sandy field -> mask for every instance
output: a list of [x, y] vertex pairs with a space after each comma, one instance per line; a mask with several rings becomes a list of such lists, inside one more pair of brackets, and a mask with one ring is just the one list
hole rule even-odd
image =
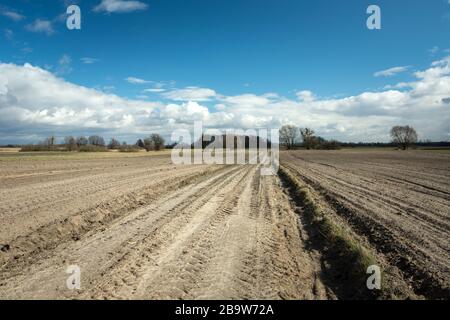
[[[156, 299], [215, 298], [308, 299], [334, 297], [321, 284], [316, 274], [320, 268], [318, 258], [302, 246], [301, 233], [297, 224], [298, 219], [280, 185], [277, 177], [261, 177], [257, 166], [173, 166], [167, 154], [155, 156], [119, 155], [76, 155], [77, 160], [42, 155], [14, 160], [0, 161], [1, 196], [0, 213], [3, 222], [0, 237], [3, 248], [0, 254], [0, 298], [11, 298], [143, 299]], [[67, 290], [65, 269], [70, 265], [79, 265], [82, 273], [81, 291]]]
[[399, 152], [395, 151], [297, 151], [283, 154], [283, 165], [314, 191], [320, 197], [317, 201], [329, 207], [331, 214], [343, 219], [339, 222], [349, 226], [367, 242], [367, 246], [372, 247], [387, 260], [390, 265], [397, 267], [407, 282], [417, 293], [436, 298], [450, 298], [450, 154], [446, 154], [418, 151]]
[[[346, 289], [346, 283], [330, 269], [330, 251], [310, 232], [315, 227], [306, 216], [303, 204], [296, 201], [292, 190], [282, 176], [261, 176], [259, 165], [172, 165], [169, 152], [162, 153], [36, 154], [0, 154], [0, 298], [5, 299], [344, 299], [372, 297], [371, 293], [355, 294]], [[352, 238], [373, 254], [388, 274], [388, 286], [396, 287], [385, 298], [449, 298], [449, 275], [450, 155], [419, 152], [376, 151], [372, 152], [328, 151], [297, 151], [281, 153], [282, 168], [310, 190], [314, 199], [334, 222], [345, 227]], [[81, 269], [81, 290], [68, 290], [66, 283], [68, 276], [66, 268], [75, 264]]]

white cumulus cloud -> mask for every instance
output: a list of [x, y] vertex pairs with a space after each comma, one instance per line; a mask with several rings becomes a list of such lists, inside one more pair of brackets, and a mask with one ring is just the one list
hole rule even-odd
[[85, 64], [93, 64], [99, 61], [98, 59], [89, 57], [82, 57], [80, 60]]
[[143, 79], [142, 79], [134, 77], [129, 77], [125, 79], [128, 83], [135, 84], [147, 84], [151, 82]]
[[89, 134], [95, 132], [110, 136], [142, 136], [151, 132], [159, 132], [168, 138], [173, 130], [181, 128], [191, 129], [194, 121], [202, 120], [205, 127], [222, 128], [277, 128], [287, 123], [314, 128], [319, 135], [344, 141], [389, 141], [389, 129], [395, 125], [411, 125], [416, 128], [421, 139], [447, 140], [450, 132], [450, 57], [434, 62], [429, 68], [414, 73], [415, 79], [406, 85], [398, 84], [402, 91], [393, 88], [379, 92], [364, 92], [360, 94], [341, 98], [319, 98], [310, 91], [301, 91], [294, 100], [272, 93], [258, 95], [251, 93], [230, 96], [222, 95], [211, 89], [192, 87], [164, 92], [172, 102], [153, 102], [143, 96], [136, 100], [123, 98], [114, 94], [73, 84], [58, 77], [53, 73], [29, 64], [21, 65], [0, 63], [0, 142], [14, 142], [44, 136], [51, 133]]
[[2, 15], [16, 22], [25, 19], [25, 16], [13, 10], [3, 7], [0, 6], [0, 15]]
[[140, 1], [124, 0], [102, 0], [100, 4], [97, 5], [94, 9], [95, 12], [119, 13], [126, 13], [136, 11], [146, 10], [149, 6], [145, 3]]
[[377, 77], [389, 77], [394, 76], [400, 73], [407, 71], [409, 68], [409, 66], [402, 66], [398, 67], [395, 67], [380, 71], [374, 73], [374, 76]]
[[300, 101], [305, 102], [311, 102], [315, 100], [315, 96], [314, 95], [311, 91], [307, 90], [303, 90], [296, 93], [296, 94]]
[[165, 98], [175, 101], [208, 101], [216, 96], [216, 92], [213, 89], [194, 87], [187, 87], [183, 89], [174, 89], [170, 91], [166, 92], [162, 94]]
[[31, 32], [40, 33], [44, 33], [48, 35], [50, 35], [54, 33], [52, 22], [44, 19], [36, 19], [33, 23], [26, 25], [26, 29]]

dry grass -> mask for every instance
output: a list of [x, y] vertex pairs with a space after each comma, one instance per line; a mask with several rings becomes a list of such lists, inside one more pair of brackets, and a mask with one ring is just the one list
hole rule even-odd
[[115, 151], [101, 152], [4, 152], [0, 152], [0, 162], [7, 161], [40, 161], [63, 160], [80, 160], [101, 159], [129, 157], [146, 157], [165, 156], [170, 155], [170, 150], [163, 150], [165, 151], [137, 152], [119, 152]]
[[22, 148], [0, 148], [0, 154], [3, 153], [16, 153], [20, 152], [20, 149]]
[[345, 286], [346, 295], [355, 298], [376, 298], [382, 295], [380, 291], [369, 291], [366, 287], [366, 281], [367, 277], [366, 270], [371, 265], [380, 265], [375, 257], [369, 250], [364, 247], [355, 239], [342, 227], [333, 222], [323, 211], [318, 204], [315, 203], [308, 187], [299, 183], [295, 177], [291, 175], [288, 171], [281, 167], [279, 171], [280, 178], [289, 186], [291, 195], [298, 206], [302, 207], [305, 214], [310, 225], [319, 236], [322, 243], [321, 246], [327, 250], [328, 258], [334, 260], [333, 265], [336, 273], [346, 274], [343, 282]]

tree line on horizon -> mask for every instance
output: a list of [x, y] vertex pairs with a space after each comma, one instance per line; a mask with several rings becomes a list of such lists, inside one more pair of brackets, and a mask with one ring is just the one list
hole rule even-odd
[[296, 149], [297, 148], [302, 147], [308, 150], [315, 149], [332, 150], [336, 150], [341, 148], [341, 144], [336, 140], [327, 140], [319, 136], [316, 136], [314, 130], [310, 128], [300, 128], [296, 126], [292, 125], [286, 125], [281, 127], [279, 133], [280, 140], [280, 144], [288, 150]]
[[58, 144], [54, 135], [47, 138], [37, 144], [29, 144], [21, 146], [21, 151], [68, 151], [91, 152], [97, 152], [113, 150], [117, 150], [121, 152], [137, 152], [141, 150], [152, 151], [157, 151], [165, 149], [165, 142], [161, 135], [157, 134], [152, 134], [145, 139], [138, 139], [135, 144], [128, 144], [125, 142], [120, 143], [116, 138], [111, 138], [108, 144], [106, 144], [105, 140], [102, 136], [96, 135], [92, 135], [88, 137], [82, 136], [77, 137], [71, 136], [66, 136], [61, 143]]
[[[300, 148], [311, 150], [336, 150], [344, 147], [348, 148], [359, 147], [396, 147], [400, 149], [405, 150], [415, 146], [444, 147], [450, 147], [450, 142], [446, 141], [436, 142], [428, 141], [419, 141], [416, 130], [410, 126], [395, 126], [390, 130], [391, 142], [385, 143], [378, 142], [374, 143], [355, 142], [340, 142], [336, 140], [327, 140], [322, 137], [316, 135], [314, 130], [306, 127], [302, 128], [292, 125], [286, 125], [281, 127], [279, 131], [280, 141], [280, 145], [289, 150]], [[99, 135], [83, 136], [76, 137], [72, 136], [66, 136], [61, 143], [58, 144], [54, 135], [47, 138], [37, 144], [17, 145], [6, 145], [6, 147], [21, 147], [21, 151], [68, 151], [93, 152], [100, 151], [117, 150], [121, 152], [137, 152], [141, 150], [152, 151], [158, 151], [167, 148], [172, 148], [176, 144], [165, 145], [165, 140], [161, 135], [154, 133], [143, 139], [138, 139], [135, 144], [120, 143], [120, 141], [112, 137], [107, 145], [105, 139]], [[245, 137], [245, 148], [248, 148], [249, 141], [251, 137]], [[214, 140], [214, 139], [208, 141], [204, 141], [202, 147], [204, 148]], [[272, 141], [267, 140], [269, 148]], [[256, 137], [258, 146], [260, 137]]]
[[306, 127], [302, 128], [292, 125], [286, 125], [281, 127], [279, 132], [280, 138], [280, 144], [288, 150], [290, 150], [302, 147], [308, 150], [320, 149], [325, 150], [335, 150], [339, 149], [343, 146], [356, 146], [361, 145], [384, 146], [388, 145], [397, 147], [402, 150], [406, 150], [418, 143], [418, 136], [416, 130], [410, 126], [394, 126], [390, 131], [391, 143], [387, 144], [379, 143], [372, 144], [356, 143], [343, 143], [336, 140], [327, 140], [319, 136], [316, 136], [314, 130]]

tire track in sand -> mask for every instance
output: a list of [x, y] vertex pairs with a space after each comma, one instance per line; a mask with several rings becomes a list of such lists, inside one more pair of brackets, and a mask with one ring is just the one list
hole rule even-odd
[[69, 265], [75, 264], [81, 267], [83, 280], [82, 285], [87, 291], [102, 279], [108, 269], [112, 268], [129, 254], [131, 248], [142, 238], [152, 236], [154, 231], [178, 215], [192, 203], [193, 199], [202, 195], [206, 190], [211, 189], [225, 178], [239, 169], [235, 167], [229, 167], [194, 185], [188, 185], [167, 195], [149, 206], [143, 207], [134, 211], [110, 225], [100, 230], [93, 230], [77, 242], [73, 243], [63, 243], [47, 254], [47, 258], [28, 267], [9, 271], [10, 277], [3, 279], [0, 285], [0, 298], [73, 298], [79, 295], [66, 289], [65, 280], [67, 276], [64, 269]]
[[[280, 187], [279, 177], [261, 177], [258, 166], [226, 166], [199, 180], [192, 182], [157, 199], [150, 205], [133, 210], [110, 224], [91, 230], [76, 242], [63, 243], [51, 249], [35, 263], [9, 271], [9, 276], [0, 281], [0, 298], [51, 299], [88, 299], [92, 298], [121, 299], [127, 298], [144, 299], [211, 299], [215, 298], [230, 299], [308, 299], [325, 298], [329, 296], [320, 281], [319, 259], [307, 249], [299, 218], [293, 209], [289, 200]], [[71, 291], [66, 288], [66, 267], [73, 264], [79, 265], [81, 269], [81, 291]]]

